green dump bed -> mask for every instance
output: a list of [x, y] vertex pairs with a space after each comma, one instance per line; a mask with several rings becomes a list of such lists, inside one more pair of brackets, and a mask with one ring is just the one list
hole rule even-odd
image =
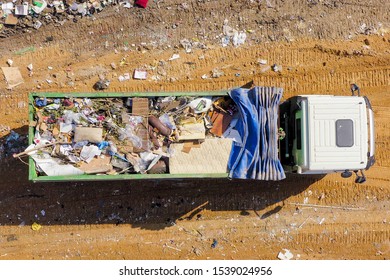
[[250, 90], [241, 89], [203, 92], [143, 92], [121, 93], [104, 92], [88, 93], [30, 93], [29, 98], [29, 145], [26, 150], [29, 155], [29, 179], [33, 181], [76, 181], [193, 178], [232, 178], [270, 180], [284, 180], [284, 173], [278, 158], [277, 137], [278, 107], [282, 92], [280, 88], [257, 87]]

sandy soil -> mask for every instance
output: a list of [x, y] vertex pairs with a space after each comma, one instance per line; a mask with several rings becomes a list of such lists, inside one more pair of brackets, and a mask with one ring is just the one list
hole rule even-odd
[[[0, 66], [6, 66], [7, 59], [12, 59], [23, 75], [24, 83], [10, 91], [6, 89], [5, 81], [0, 82], [0, 127], [9, 127], [24, 135], [27, 130], [27, 94], [34, 91], [89, 92], [101, 73], [111, 80], [109, 91], [187, 91], [227, 89], [247, 84], [283, 86], [286, 98], [298, 94], [328, 94], [349, 95], [350, 82], [359, 84], [363, 94], [369, 97], [374, 108], [376, 121], [376, 165], [366, 173], [367, 183], [355, 184], [353, 178], [343, 179], [337, 174], [322, 176], [291, 176], [281, 182], [253, 182], [204, 179], [196, 182], [189, 180], [57, 183], [32, 183], [27, 180], [27, 166], [22, 162], [3, 155], [0, 167], [0, 259], [276, 259], [278, 252], [285, 248], [294, 253], [294, 259], [390, 259], [390, 160], [386, 154], [389, 150], [390, 64], [389, 4], [379, 0], [366, 1], [364, 5], [357, 1], [300, 1], [294, 6], [282, 1], [269, 1], [273, 6], [268, 8], [265, 1], [192, 1], [183, 7], [180, 1], [155, 1], [146, 9], [117, 10], [111, 7], [92, 19], [83, 19], [76, 24], [68, 22], [62, 26], [48, 25], [30, 33], [17, 33], [0, 41]], [[247, 31], [247, 40], [239, 47], [221, 47], [222, 26], [226, 18], [230, 27]], [[148, 80], [119, 82], [117, 77], [136, 68], [148, 69]], [[283, 67], [281, 72], [265, 71], [257, 62], [265, 58], [270, 66], [275, 63]], [[222, 77], [202, 79], [202, 75], [210, 75], [215, 68], [224, 72]], [[193, 44], [188, 54], [179, 42], [186, 38]], [[39, 231], [32, 231], [31, 226], [35, 221], [43, 226]], [[10, 132], [6, 128], [1, 133], [3, 143]], [[181, 58], [170, 61], [171, 54], [179, 54]], [[31, 76], [26, 66], [33, 63], [33, 72]], [[118, 66], [115, 70], [109, 65], [113, 62]], [[218, 243], [214, 249], [211, 245], [215, 239]], [[296, 206], [305, 202], [311, 206]]]

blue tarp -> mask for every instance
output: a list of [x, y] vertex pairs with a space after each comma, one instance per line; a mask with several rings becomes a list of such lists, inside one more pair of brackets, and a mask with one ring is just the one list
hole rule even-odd
[[239, 108], [240, 117], [235, 128], [240, 134], [242, 139], [242, 145], [234, 141], [228, 164], [229, 174], [230, 178], [266, 180], [280, 180], [285, 179], [285, 174], [278, 156], [278, 111], [279, 105], [283, 92], [283, 88], [269, 87], [256, 87], [249, 90], [241, 88], [233, 89], [229, 94]]

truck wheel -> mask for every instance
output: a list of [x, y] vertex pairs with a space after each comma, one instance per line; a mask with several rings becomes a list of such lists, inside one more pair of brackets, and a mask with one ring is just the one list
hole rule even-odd
[[348, 178], [352, 176], [352, 172], [347, 170], [343, 172], [342, 171], [341, 176], [343, 178]]

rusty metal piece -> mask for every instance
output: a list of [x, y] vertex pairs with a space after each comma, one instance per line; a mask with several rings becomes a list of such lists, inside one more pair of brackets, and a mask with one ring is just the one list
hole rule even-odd
[[171, 135], [172, 131], [169, 127], [165, 126], [157, 117], [152, 115], [148, 117], [149, 124], [158, 130], [162, 135], [170, 137], [169, 136]]
[[168, 172], [167, 168], [167, 164], [164, 160], [160, 159], [151, 169], [147, 171], [147, 173], [152, 174], [163, 174]]
[[148, 129], [149, 130], [149, 134], [150, 140], [151, 140], [153, 144], [155, 149], [157, 149], [161, 147], [159, 142], [152, 127], [150, 125]]

